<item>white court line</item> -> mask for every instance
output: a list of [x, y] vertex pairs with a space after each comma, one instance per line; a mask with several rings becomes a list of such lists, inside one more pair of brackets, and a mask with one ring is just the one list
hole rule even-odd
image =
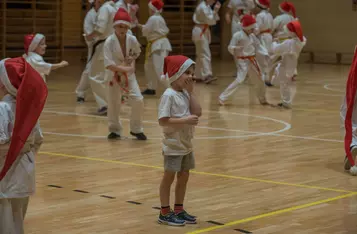
[[[331, 88], [329, 87], [333, 85], [331, 84], [326, 84], [322, 87], [324, 87], [324, 89], [331, 91], [337, 92], [344, 93], [345, 91], [339, 89]], [[343, 86], [342, 84], [341, 86]]]
[[[235, 132], [252, 133], [247, 135], [231, 136], [220, 136], [212, 137], [214, 136], [202, 137], [195, 137], [195, 139], [203, 140], [204, 138], [205, 140], [212, 139], [234, 139], [251, 137], [269, 135], [277, 133], [285, 132], [291, 128], [290, 124], [283, 121], [267, 117], [262, 116], [258, 116], [246, 114], [237, 113], [233, 112], [216, 112], [218, 113], [237, 115], [254, 117], [266, 120], [269, 120], [285, 125], [285, 127], [279, 130], [271, 132], [260, 132], [240, 130], [235, 129], [217, 128], [205, 126], [198, 126], [195, 128], [200, 128], [204, 129], [221, 131], [230, 132]], [[71, 115], [98, 118], [105, 119], [108, 117], [87, 114], [83, 114], [72, 112], [49, 111], [42, 111], [45, 113], [50, 113], [62, 115]], [[156, 121], [143, 121], [143, 123], [158, 124]], [[85, 136], [87, 135], [70, 134], [66, 136]], [[54, 135], [57, 133], [51, 132], [50, 133], [50, 134]], [[123, 119], [121, 120], [130, 121], [129, 119]], [[98, 138], [98, 136], [93, 136], [93, 138]], [[148, 109], [153, 109], [157, 110], [154, 108], [145, 108]], [[207, 111], [210, 112], [214, 112], [216, 111]], [[66, 134], [64, 133], [58, 133], [61, 134]]]

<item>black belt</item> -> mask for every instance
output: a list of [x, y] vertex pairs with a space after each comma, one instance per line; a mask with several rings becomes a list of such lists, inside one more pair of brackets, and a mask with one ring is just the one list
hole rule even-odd
[[102, 39], [104, 40], [100, 40], [96, 42], [93, 46], [93, 49], [90, 57], [88, 61], [89, 62], [90, 62], [94, 55], [97, 47], [98, 46], [104, 42], [105, 42], [106, 39]]

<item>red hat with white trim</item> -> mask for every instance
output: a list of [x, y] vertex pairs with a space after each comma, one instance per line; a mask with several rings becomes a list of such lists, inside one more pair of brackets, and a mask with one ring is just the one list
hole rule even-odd
[[164, 6], [164, 2], [161, 0], [151, 0], [148, 5], [150, 9], [154, 11], [155, 12], [162, 12], [163, 6]]
[[285, 31], [287, 31], [290, 35], [297, 36], [303, 43], [304, 39], [303, 33], [301, 25], [299, 21], [296, 20], [289, 23], [285, 26], [284, 27]]
[[292, 13], [293, 17], [296, 18], [296, 10], [294, 4], [290, 2], [285, 1], [283, 2], [279, 5], [279, 7], [280, 11], [284, 13]]
[[114, 21], [113, 26], [115, 26], [119, 24], [123, 24], [128, 26], [131, 27], [131, 18], [127, 11], [124, 9], [123, 8], [119, 8], [119, 9], [115, 15], [114, 18], [113, 23]]
[[42, 34], [27, 34], [29, 35], [25, 35], [24, 39], [24, 43], [25, 53], [28, 54], [28, 52], [33, 52], [38, 46], [42, 39], [43, 39], [46, 37]]
[[171, 55], [173, 56], [169, 56], [165, 57], [164, 62], [164, 67], [163, 74], [160, 78], [168, 80], [170, 84], [175, 81], [182, 76], [187, 69], [192, 65], [196, 63], [195, 62], [189, 58], [185, 56], [181, 55]]
[[265, 9], [270, 8], [270, 0], [255, 0], [256, 4], [260, 7]]
[[22, 149], [26, 141], [36, 124], [44, 107], [47, 98], [48, 92], [47, 86], [38, 72], [32, 68], [30, 64], [29, 65], [23, 57], [17, 57], [19, 58], [5, 59], [0, 61], [0, 82], [12, 96], [16, 96], [16, 101], [15, 124], [12, 133], [11, 141], [0, 176], [0, 181], [4, 178], [11, 167], [19, 156]]
[[249, 30], [257, 27], [255, 18], [251, 15], [246, 14], [246, 15], [243, 16], [241, 20], [243, 29], [245, 30]]

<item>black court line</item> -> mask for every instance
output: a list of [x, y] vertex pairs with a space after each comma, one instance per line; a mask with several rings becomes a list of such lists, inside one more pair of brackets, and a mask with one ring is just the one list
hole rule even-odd
[[46, 185], [49, 187], [59, 188], [63, 188], [63, 187], [56, 185]]
[[217, 225], [225, 225], [222, 223], [218, 222], [210, 220], [211, 221], [206, 221], [206, 222]]
[[132, 201], [128, 201], [126, 202], [134, 204], [139, 205], [143, 203]]
[[239, 231], [239, 232], [248, 234], [253, 233], [242, 229], [234, 229], [235, 231]]
[[161, 208], [159, 207], [152, 207], [152, 208], [157, 210], [161, 210]]
[[90, 193], [88, 191], [78, 190], [73, 190], [74, 192], [85, 193]]
[[99, 196], [102, 197], [110, 199], [117, 199], [115, 197], [104, 195]]

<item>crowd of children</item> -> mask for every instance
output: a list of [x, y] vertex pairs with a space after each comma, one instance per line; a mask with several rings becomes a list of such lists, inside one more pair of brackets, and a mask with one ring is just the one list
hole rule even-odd
[[[136, 17], [138, 6], [133, 4], [133, 0], [106, 1], [98, 0], [88, 0], [93, 5], [84, 20], [84, 35], [88, 48], [88, 57], [86, 66], [76, 90], [77, 102], [84, 102], [86, 89], [91, 88], [98, 106], [98, 113], [108, 115], [109, 139], [119, 139], [122, 135], [122, 127], [119, 115], [122, 102], [122, 96], [126, 96], [132, 108], [130, 119], [130, 134], [140, 140], [147, 140], [142, 127], [143, 115], [143, 95], [155, 95], [159, 84], [163, 85], [166, 89], [161, 98], [158, 110], [158, 121], [163, 130], [163, 156], [164, 172], [159, 191], [161, 206], [158, 222], [165, 224], [177, 226], [196, 223], [196, 217], [187, 213], [183, 206], [190, 170], [196, 166], [192, 143], [194, 126], [198, 124], [202, 111], [195, 90], [195, 81], [200, 80], [208, 84], [217, 79], [212, 72], [210, 47], [211, 37], [210, 26], [215, 25], [219, 19], [220, 3], [215, 0], [203, 0], [198, 4], [193, 16], [192, 38], [196, 49], [196, 62], [182, 55], [168, 56], [172, 48], [167, 36], [170, 32], [162, 15], [164, 3], [160, 0], [151, 0], [148, 5], [150, 16], [145, 24], [140, 24]], [[23, 222], [30, 196], [35, 191], [34, 168], [34, 157], [42, 143], [43, 139], [38, 120], [47, 98], [46, 77], [51, 71], [69, 65], [66, 61], [56, 64], [46, 63], [43, 58], [46, 48], [45, 36], [41, 34], [25, 35], [25, 54], [21, 58], [5, 59], [0, 62], [0, 131], [0, 229], [1, 233], [23, 233]], [[218, 97], [219, 104], [226, 105], [247, 77], [255, 83], [257, 97], [261, 105], [268, 105], [265, 94], [266, 86], [280, 83], [281, 101], [277, 106], [288, 109], [292, 106], [291, 84], [296, 75], [299, 55], [306, 42], [301, 26], [292, 3], [285, 1], [278, 6], [282, 14], [274, 18], [269, 12], [270, 0], [229, 0], [225, 17], [228, 24], [232, 24], [232, 36], [228, 49], [233, 58], [237, 68], [236, 78]], [[357, 57], [356, 53], [349, 77], [346, 98], [340, 113], [346, 125], [346, 152], [345, 169], [357, 176], [357, 165], [355, 161], [357, 150], [354, 121], [354, 103], [356, 95]], [[141, 46], [130, 29], [138, 27], [147, 40], [144, 68], [148, 87], [141, 93], [135, 74], [136, 61], [141, 52]], [[170, 207], [170, 188], [176, 176], [174, 211]]]

